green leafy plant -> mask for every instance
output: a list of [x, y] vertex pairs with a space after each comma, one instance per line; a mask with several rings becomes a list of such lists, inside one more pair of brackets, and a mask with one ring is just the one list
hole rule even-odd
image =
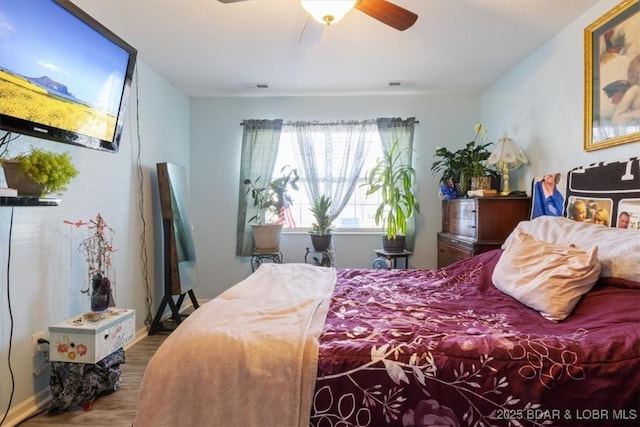
[[332, 220], [329, 213], [329, 210], [332, 204], [331, 198], [325, 195], [321, 195], [318, 199], [314, 200], [313, 204], [310, 210], [313, 215], [315, 220], [309, 233], [315, 235], [319, 235], [319, 236], [331, 234], [332, 230]]
[[276, 221], [280, 212], [284, 207], [292, 205], [292, 197], [287, 193], [291, 190], [298, 190], [297, 182], [299, 178], [297, 170], [286, 164], [281, 170], [281, 177], [275, 179], [264, 186], [260, 186], [260, 176], [254, 180], [247, 178], [242, 182], [248, 187], [246, 194], [250, 194], [253, 201], [253, 206], [259, 209], [259, 212], [248, 220], [249, 223], [253, 222], [258, 223], [272, 223]]
[[487, 166], [486, 161], [491, 153], [487, 148], [493, 144], [492, 142], [486, 142], [487, 137], [486, 132], [482, 124], [475, 124], [475, 131], [476, 133], [474, 139], [466, 144], [464, 148], [455, 151], [451, 151], [445, 147], [437, 147], [434, 157], [440, 159], [432, 163], [431, 170], [433, 174], [440, 174], [440, 184], [452, 186], [459, 184], [461, 194], [465, 194], [470, 187], [470, 182], [473, 177], [484, 176], [496, 176], [497, 172], [492, 168]]
[[372, 169], [367, 172], [365, 182], [361, 185], [367, 187], [366, 197], [379, 192], [381, 201], [376, 211], [375, 220], [376, 224], [384, 227], [387, 238], [391, 239], [398, 235], [406, 235], [407, 221], [415, 212], [419, 212], [420, 206], [416, 199], [412, 189], [416, 179], [416, 170], [409, 165], [401, 163], [400, 158], [401, 153], [398, 147], [398, 141], [395, 141], [389, 150], [383, 151], [383, 155]]
[[42, 149], [34, 148], [28, 153], [19, 155], [7, 160], [2, 161], [3, 165], [7, 162], [20, 162], [20, 173], [34, 182], [38, 184], [42, 185], [42, 194], [60, 194], [66, 190], [68, 184], [78, 173], [68, 153], [56, 153], [47, 151]]

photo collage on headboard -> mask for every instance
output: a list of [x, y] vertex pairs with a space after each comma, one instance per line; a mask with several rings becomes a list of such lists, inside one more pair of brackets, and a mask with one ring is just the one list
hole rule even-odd
[[640, 158], [635, 157], [624, 161], [602, 162], [573, 169], [566, 173], [554, 173], [534, 178], [532, 192], [533, 198], [531, 219], [543, 215], [563, 216], [578, 221], [591, 222], [605, 226], [640, 230]]
[[566, 191], [567, 173], [553, 173], [534, 178], [533, 183], [532, 214], [531, 219], [544, 215], [553, 216], [563, 216], [565, 211]]

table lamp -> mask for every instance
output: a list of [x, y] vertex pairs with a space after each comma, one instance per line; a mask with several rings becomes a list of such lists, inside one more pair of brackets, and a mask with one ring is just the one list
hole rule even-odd
[[509, 172], [516, 169], [525, 164], [528, 164], [528, 160], [524, 152], [512, 139], [507, 137], [506, 134], [497, 143], [494, 150], [487, 159], [487, 165], [496, 165], [503, 179], [503, 183], [501, 195], [507, 195], [510, 193], [509, 182]]

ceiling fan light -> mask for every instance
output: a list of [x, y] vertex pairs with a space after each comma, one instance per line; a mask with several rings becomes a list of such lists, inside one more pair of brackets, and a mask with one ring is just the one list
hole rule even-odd
[[355, 0], [301, 0], [302, 6], [314, 19], [323, 24], [328, 25], [334, 24], [344, 17], [347, 12], [353, 8], [355, 4]]

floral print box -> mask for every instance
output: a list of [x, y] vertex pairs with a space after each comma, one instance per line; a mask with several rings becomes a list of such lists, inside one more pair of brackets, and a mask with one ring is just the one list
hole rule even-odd
[[89, 312], [63, 321], [49, 327], [50, 339], [50, 360], [58, 362], [87, 363], [93, 364], [132, 341], [135, 335], [135, 310], [111, 308], [103, 312]]

